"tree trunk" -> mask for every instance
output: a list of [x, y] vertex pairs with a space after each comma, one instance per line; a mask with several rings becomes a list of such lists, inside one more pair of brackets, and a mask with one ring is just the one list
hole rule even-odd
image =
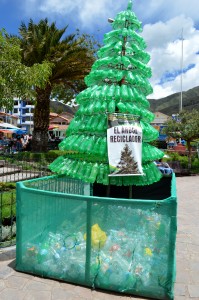
[[191, 144], [189, 140], [187, 140], [188, 155], [188, 170], [192, 169], [191, 168]]
[[52, 91], [51, 85], [47, 85], [44, 89], [36, 88], [36, 91], [37, 95], [35, 108], [34, 113], [34, 127], [32, 143], [32, 152], [36, 152], [38, 153], [43, 152], [47, 152], [48, 150], [48, 131], [49, 123], [50, 103], [50, 99], [51, 89]]

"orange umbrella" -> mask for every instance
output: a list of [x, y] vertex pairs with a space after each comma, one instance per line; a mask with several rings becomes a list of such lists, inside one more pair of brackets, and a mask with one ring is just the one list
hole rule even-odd
[[0, 132], [7, 133], [11, 133], [11, 135], [14, 131], [7, 129], [0, 129]]

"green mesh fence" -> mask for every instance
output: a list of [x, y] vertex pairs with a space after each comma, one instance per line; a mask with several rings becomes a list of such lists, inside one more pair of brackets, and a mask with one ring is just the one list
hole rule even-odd
[[175, 274], [175, 249], [176, 227], [176, 208], [177, 204], [175, 174], [170, 180], [170, 196], [162, 200], [121, 199], [90, 196], [89, 186], [78, 180], [54, 176], [17, 183], [17, 247], [16, 266], [17, 270], [49, 278], [53, 278], [82, 285], [146, 297], [150, 297], [158, 299], [173, 299], [173, 286]]

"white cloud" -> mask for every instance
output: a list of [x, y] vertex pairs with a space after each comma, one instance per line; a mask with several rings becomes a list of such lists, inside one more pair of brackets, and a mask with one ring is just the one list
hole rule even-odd
[[[154, 24], [149, 24], [144, 26], [142, 34], [148, 46], [147, 50], [151, 56], [150, 66], [151, 66], [153, 75], [150, 81], [153, 87], [154, 93], [148, 97], [150, 98], [159, 98], [181, 91], [181, 76], [179, 73], [182, 67], [187, 70], [182, 77], [182, 89], [186, 90], [198, 85], [199, 55], [195, 54], [199, 51], [199, 31], [195, 28], [192, 20], [183, 16], [178, 16], [164, 23], [162, 22], [158, 22]], [[189, 70], [190, 65], [194, 67]], [[183, 44], [182, 41], [182, 32], [183, 34]]]
[[126, 9], [127, 5], [126, 0], [123, 0], [124, 6], [120, 3], [113, 3], [108, 0], [92, 1], [94, 0], [83, 0], [85, 1], [79, 0], [25, 0], [26, 8], [26, 13], [29, 14], [30, 12], [34, 15], [36, 11], [47, 16], [51, 16], [57, 17], [58, 14], [62, 18], [66, 17], [65, 20], [71, 20], [72, 22], [77, 24], [77, 27], [81, 27], [87, 29], [92, 28], [92, 26], [96, 27], [101, 25], [102, 29], [104, 27], [104, 23], [106, 22], [108, 17], [114, 17], [116, 13], [122, 9]]
[[[141, 0], [133, 0], [133, 9], [139, 20], [143, 22], [143, 36], [148, 46], [147, 50], [151, 55], [150, 65], [152, 69], [153, 76], [150, 80], [154, 90], [153, 94], [148, 96], [151, 98], [160, 98], [179, 91], [181, 87], [180, 82], [181, 77], [178, 73], [181, 67], [181, 60], [182, 56], [181, 49], [181, 40], [182, 28], [184, 38], [183, 47], [183, 68], [187, 69], [191, 65], [195, 64], [195, 67], [187, 71], [183, 76], [183, 91], [198, 85], [199, 71], [199, 55], [195, 55], [199, 50], [198, 39], [199, 41], [199, 32], [195, 27], [197, 22], [199, 23], [198, 5], [198, 0], [166, 0]], [[107, 0], [97, 0], [99, 1], [87, 0], [24, 0], [23, 5], [25, 5], [27, 15], [34, 19], [34, 16], [41, 17], [47, 17], [63, 27], [68, 24], [74, 26], [87, 32], [99, 36], [97, 29], [101, 30], [100, 34], [102, 35], [110, 30], [111, 32], [111, 27], [107, 22], [108, 17], [115, 18], [116, 14], [127, 7], [128, 0], [113, 1]], [[167, 74], [174, 74], [173, 78], [167, 78]]]

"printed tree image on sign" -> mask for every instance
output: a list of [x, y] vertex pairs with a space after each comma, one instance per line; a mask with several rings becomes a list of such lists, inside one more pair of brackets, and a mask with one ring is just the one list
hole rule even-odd
[[[120, 160], [116, 168], [120, 170], [115, 173], [118, 174], [139, 174], [140, 176], [140, 172], [138, 166], [138, 161], [137, 163], [132, 155], [132, 150], [130, 150], [128, 145], [126, 143], [125, 145], [122, 151], [121, 150], [121, 155]], [[112, 174], [113, 175], [115, 172]]]
[[[99, 50], [95, 61], [89, 74], [85, 78], [85, 82], [88, 87], [76, 96], [76, 101], [79, 106], [77, 111], [66, 132], [66, 137], [59, 145], [60, 150], [65, 151], [65, 155], [59, 157], [50, 165], [50, 169], [57, 174], [62, 174], [88, 182], [105, 185], [130, 186], [134, 185], [139, 186], [149, 185], [160, 180], [162, 175], [153, 161], [161, 159], [164, 155], [164, 153], [149, 143], [158, 138], [159, 132], [149, 124], [154, 119], [154, 115], [149, 109], [149, 102], [146, 97], [151, 94], [153, 90], [148, 79], [152, 76], [151, 68], [147, 64], [151, 58], [145, 50], [147, 44], [139, 33], [141, 30], [141, 23], [137, 18], [132, 10], [132, 1], [129, 0], [127, 9], [117, 14], [111, 24], [112, 30], [104, 35], [104, 45]], [[126, 140], [119, 151], [119, 158], [115, 167], [119, 168], [122, 164], [121, 156], [127, 156], [127, 152], [130, 157], [126, 169], [131, 170], [130, 176], [113, 176], [109, 176], [111, 171], [109, 163], [109, 156], [114, 155], [115, 149], [108, 151], [107, 129], [107, 114], [122, 114], [136, 115], [142, 132], [142, 138], [140, 143], [141, 159], [136, 168], [137, 157], [131, 145], [134, 141], [129, 134], [124, 134]], [[138, 168], [141, 176], [132, 176], [136, 169]], [[125, 148], [125, 144], [127, 144], [132, 154]], [[113, 141], [113, 144], [120, 144]]]

